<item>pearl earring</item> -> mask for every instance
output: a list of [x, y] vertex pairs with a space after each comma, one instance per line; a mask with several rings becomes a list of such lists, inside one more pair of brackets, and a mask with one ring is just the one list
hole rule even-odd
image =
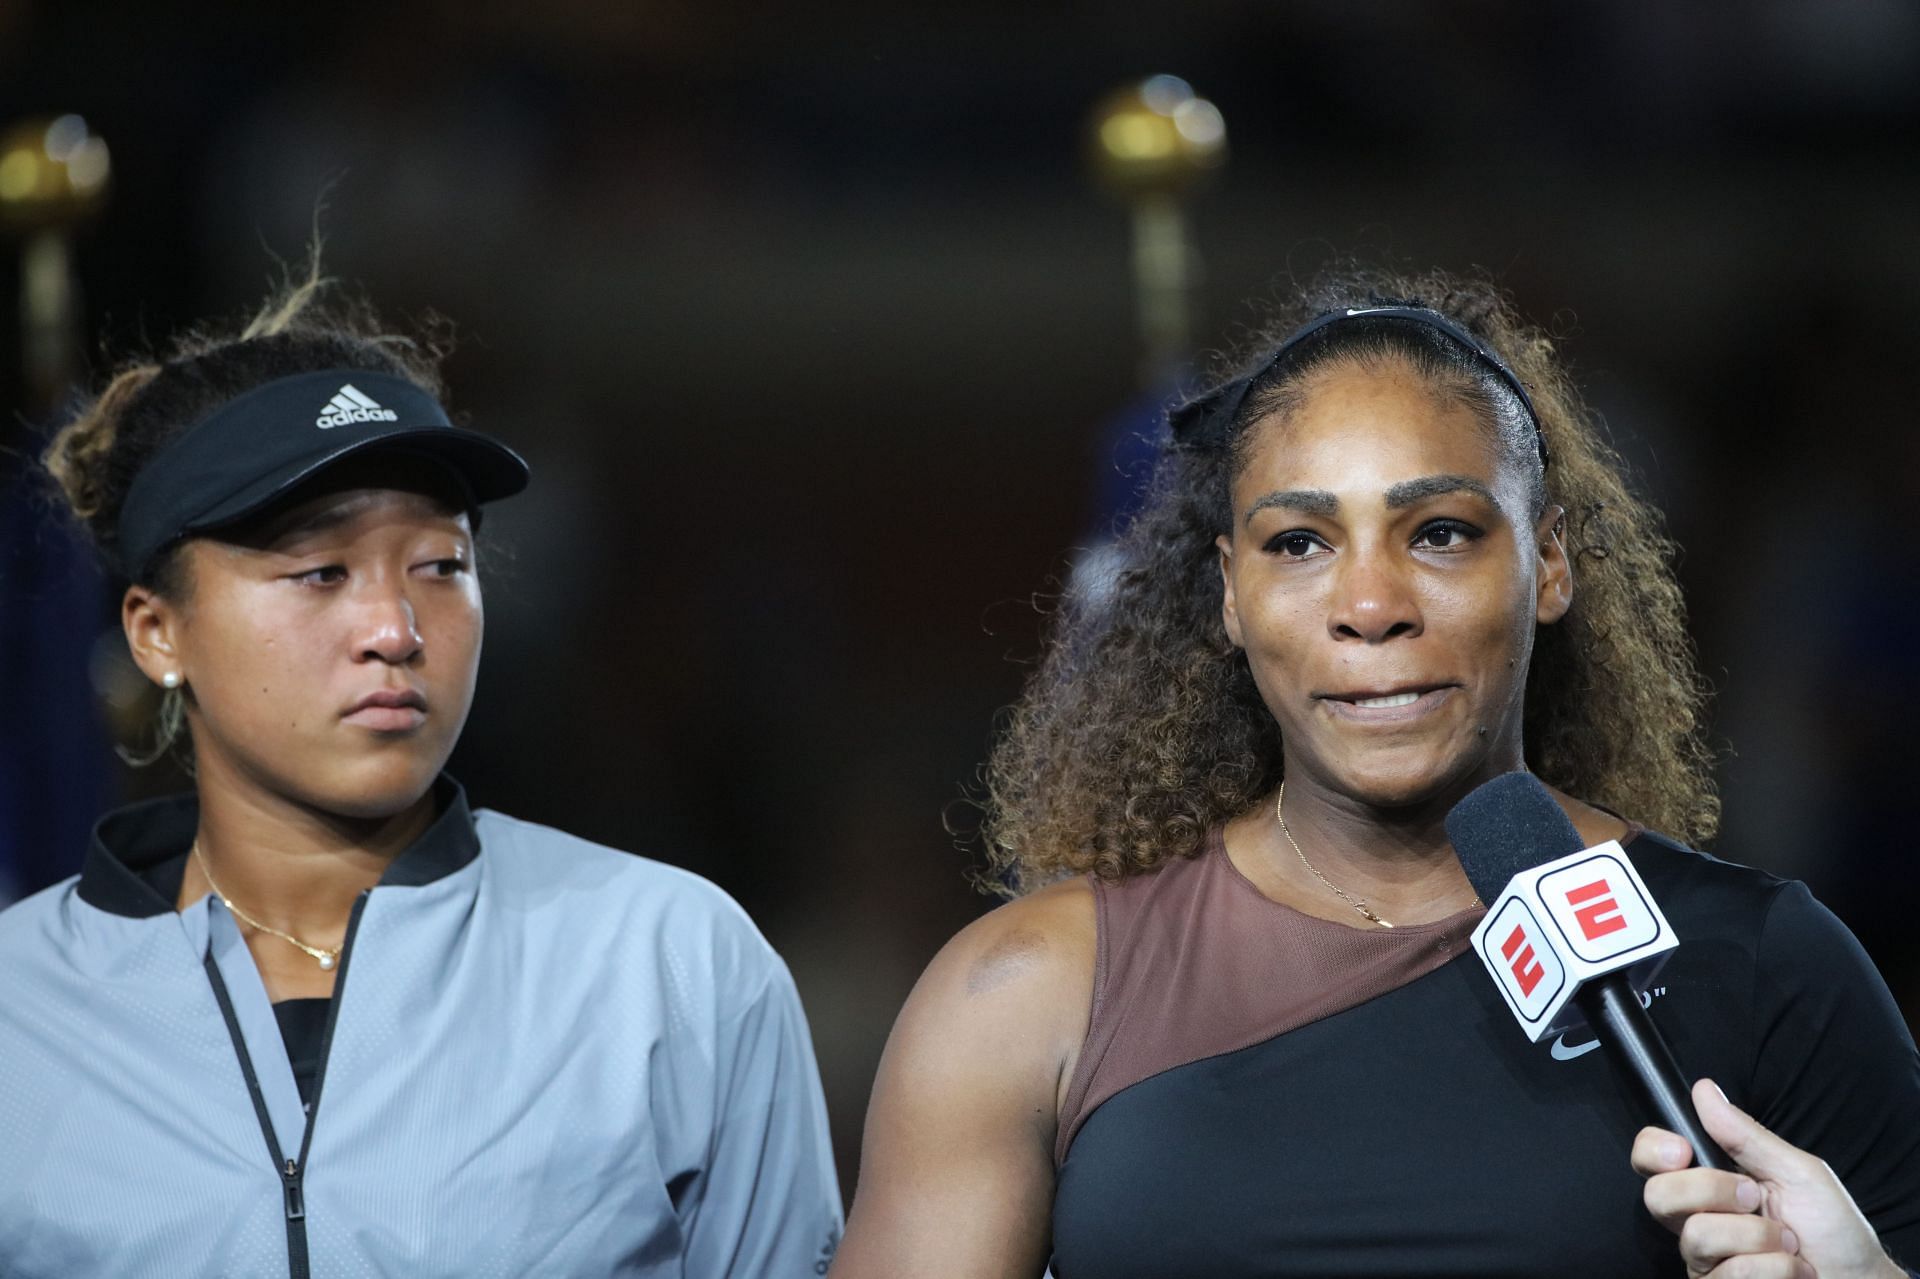
[[162, 684], [166, 689], [171, 690], [178, 688], [181, 683], [181, 677], [178, 671], [167, 671], [162, 678]]

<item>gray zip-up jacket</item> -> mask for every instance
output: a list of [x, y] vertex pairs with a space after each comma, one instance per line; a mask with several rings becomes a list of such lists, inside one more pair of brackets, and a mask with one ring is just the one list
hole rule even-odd
[[790, 974], [735, 902], [697, 876], [491, 812], [471, 813], [457, 784], [441, 780], [442, 816], [354, 906], [309, 1113], [304, 1111], [273, 1009], [234, 919], [212, 894], [180, 913], [172, 906], [198, 814], [191, 796], [133, 806], [102, 819], [81, 875], [0, 912], [0, 1274], [12, 1279], [85, 1276], [606, 1276], [824, 1275], [840, 1233], [841, 1212], [815, 1058]]

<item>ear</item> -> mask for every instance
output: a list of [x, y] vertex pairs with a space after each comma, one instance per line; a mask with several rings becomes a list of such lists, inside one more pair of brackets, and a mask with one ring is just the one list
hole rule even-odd
[[170, 674], [176, 686], [188, 682], [179, 643], [182, 622], [179, 607], [145, 586], [133, 585], [128, 588], [122, 600], [122, 625], [134, 663], [151, 681], [164, 687]]
[[1233, 554], [1231, 537], [1225, 533], [1216, 537], [1223, 588], [1222, 616], [1227, 635], [1236, 648], [1245, 648], [1237, 612], [1237, 603], [1232, 568]]
[[1536, 602], [1536, 619], [1539, 624], [1548, 625], [1558, 622], [1570, 608], [1574, 595], [1573, 573], [1564, 543], [1566, 511], [1559, 506], [1550, 506], [1543, 514], [1536, 526], [1536, 543], [1538, 551], [1538, 586]]

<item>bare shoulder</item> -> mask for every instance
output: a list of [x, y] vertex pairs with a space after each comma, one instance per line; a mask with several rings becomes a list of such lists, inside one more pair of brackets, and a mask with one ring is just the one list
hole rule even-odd
[[1094, 890], [1085, 879], [1075, 879], [1054, 884], [997, 907], [956, 934], [930, 962], [901, 1016], [901, 1030], [928, 1031], [945, 1040], [949, 1034], [918, 1024], [922, 1015], [935, 1017], [957, 1040], [995, 1029], [1020, 1035], [1020, 1043], [1007, 1045], [1029, 1060], [1036, 1050], [1055, 1057], [1074, 1052], [1085, 1035], [1091, 1000], [1097, 941]]
[[1020, 985], [1042, 984], [1055, 989], [1061, 981], [1076, 981], [1090, 989], [1097, 942], [1094, 891], [1086, 880], [1078, 878], [1057, 883], [1005, 904], [968, 926], [948, 945], [956, 960], [964, 960], [966, 994], [977, 997]]

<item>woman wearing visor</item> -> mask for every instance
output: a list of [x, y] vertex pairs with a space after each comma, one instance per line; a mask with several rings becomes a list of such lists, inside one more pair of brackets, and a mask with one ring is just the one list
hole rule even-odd
[[312, 279], [231, 339], [193, 338], [164, 359], [127, 368], [56, 438], [46, 460], [71, 506], [127, 581], [121, 616], [135, 663], [165, 691], [166, 732], [191, 752], [194, 792], [113, 812], [99, 822], [80, 875], [0, 913], [0, 1273], [15, 1279], [85, 1275], [811, 1275], [838, 1239], [839, 1205], [819, 1083], [801, 1007], [785, 967], [733, 902], [698, 877], [479, 808], [442, 771], [470, 708], [484, 627], [474, 537], [486, 504], [522, 490], [528, 468], [502, 443], [448, 423], [431, 352], [383, 334], [356, 310], [323, 307]]
[[[860, 1181], [835, 1279], [927, 1276], [1159, 1277], [1757, 1276], [1892, 1279], [1920, 1253], [1920, 1060], [1883, 983], [1850, 935], [1798, 885], [1694, 853], [1677, 840], [1710, 837], [1718, 814], [1699, 728], [1701, 699], [1659, 517], [1632, 496], [1541, 334], [1523, 325], [1489, 287], [1360, 275], [1300, 298], [1256, 356], [1175, 415], [1142, 512], [1122, 537], [1112, 578], [1071, 599], [989, 765], [986, 834], [995, 873], [1017, 899], [967, 928], [934, 959], [901, 1013], [873, 1088]], [[1590, 1037], [1529, 1043], [1468, 943], [1485, 910], [1450, 844], [1443, 818], [1479, 784], [1526, 767], [1546, 783], [1587, 846], [1620, 840], [1681, 940], [1648, 998], [1681, 1063], [1777, 1132], [1770, 1138], [1703, 1084], [1694, 1104], [1743, 1172], [1686, 1167]]]

